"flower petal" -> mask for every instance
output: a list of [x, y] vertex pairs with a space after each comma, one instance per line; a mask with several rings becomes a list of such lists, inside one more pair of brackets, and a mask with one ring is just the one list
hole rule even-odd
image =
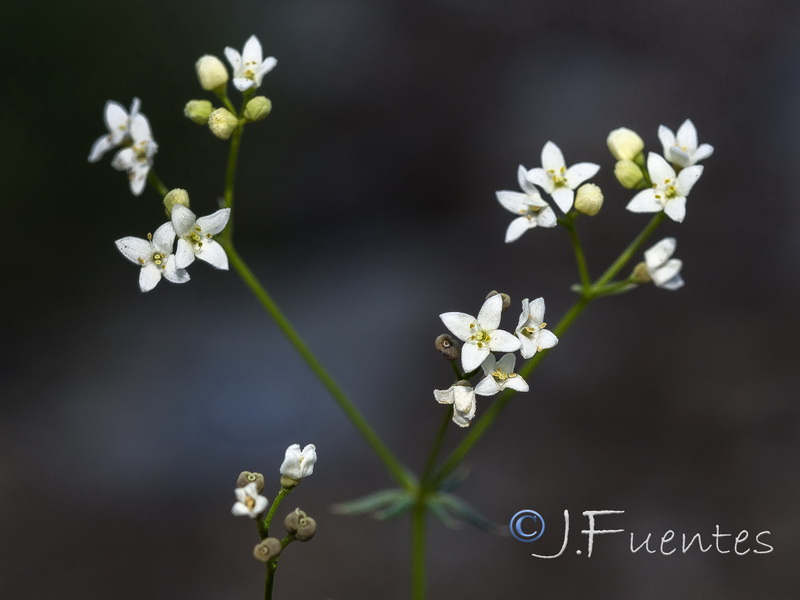
[[538, 344], [537, 351], [540, 349], [548, 349], [553, 347], [558, 344], [558, 339], [556, 335], [551, 331], [547, 329], [543, 329], [539, 331], [538, 340], [537, 339]]
[[527, 206], [525, 201], [527, 197], [525, 194], [519, 192], [507, 191], [496, 191], [496, 197], [499, 203], [508, 211], [518, 215], [523, 214], [527, 211]]
[[172, 209], [171, 218], [175, 233], [177, 236], [182, 237], [188, 234], [192, 229], [197, 221], [195, 214], [190, 209], [183, 205], [176, 203]]
[[476, 395], [487, 396], [491, 396], [496, 394], [502, 390], [492, 375], [486, 375], [475, 387], [474, 392]]
[[515, 241], [524, 233], [537, 225], [537, 220], [522, 216], [512, 220], [506, 231], [505, 242], [508, 243]]
[[227, 255], [222, 245], [214, 240], [209, 239], [204, 241], [201, 250], [197, 251], [196, 257], [204, 261], [218, 269], [225, 270], [229, 268]]
[[704, 167], [700, 165], [696, 165], [683, 169], [677, 177], [678, 183], [676, 187], [678, 192], [683, 196], [688, 196], [694, 185], [702, 174]]
[[184, 269], [193, 263], [195, 259], [195, 253], [192, 244], [184, 238], [178, 238], [177, 247], [175, 255], [176, 264], [177, 268]]
[[542, 166], [545, 171], [553, 170], [557, 172], [563, 167], [565, 167], [565, 162], [563, 154], [558, 146], [551, 141], [547, 141], [542, 150], [541, 156]]
[[574, 200], [574, 191], [568, 188], [560, 187], [562, 188], [556, 188], [552, 191], [551, 196], [556, 204], [562, 212], [566, 214], [572, 208]]
[[260, 65], [263, 56], [261, 43], [255, 35], [251, 35], [246, 41], [242, 53], [242, 59], [245, 64], [252, 62]]
[[465, 373], [470, 373], [479, 367], [490, 353], [490, 349], [486, 347], [480, 348], [474, 343], [467, 343], [462, 346], [461, 353], [462, 367]]
[[681, 223], [684, 220], [686, 212], [686, 197], [676, 197], [669, 201], [664, 207], [664, 211], [673, 221]]
[[125, 258], [138, 265], [143, 263], [139, 261], [146, 261], [152, 253], [152, 247], [151, 242], [145, 239], [128, 236], [115, 241], [116, 246]]
[[696, 149], [698, 144], [697, 139], [697, 132], [694, 125], [690, 119], [686, 119], [676, 132], [677, 145], [686, 150], [691, 154]]
[[477, 319], [479, 325], [483, 330], [490, 331], [496, 330], [500, 323], [502, 311], [502, 298], [500, 294], [496, 294], [486, 299], [478, 314]]
[[709, 157], [713, 154], [714, 148], [710, 145], [705, 143], [700, 145], [694, 154], [694, 162], [696, 163]]
[[163, 254], [172, 254], [174, 240], [176, 236], [172, 223], [168, 221], [160, 226], [153, 234], [153, 244], [156, 250], [157, 250]]
[[659, 268], [650, 274], [654, 284], [659, 287], [664, 287], [664, 285], [678, 275], [682, 267], [682, 261], [678, 259], [670, 259]]
[[99, 161], [105, 153], [114, 148], [117, 144], [114, 143], [110, 135], [103, 135], [96, 140], [91, 149], [88, 157], [88, 161], [93, 163]]
[[526, 175], [527, 180], [532, 184], [538, 185], [548, 193], [552, 193], [555, 188], [553, 181], [542, 168], [535, 168], [528, 171]]
[[475, 317], [459, 312], [449, 312], [440, 314], [440, 318], [445, 326], [457, 337], [465, 342], [471, 335], [471, 325], [476, 322]]
[[552, 208], [548, 205], [539, 212], [536, 221], [540, 227], [549, 228], [555, 227], [557, 224], [557, 218]]
[[157, 285], [161, 278], [161, 269], [151, 262], [146, 264], [141, 268], [139, 276], [139, 285], [142, 292], [146, 292], [152, 290]]
[[662, 125], [660, 125], [658, 129], [658, 137], [663, 147], [663, 151], [664, 155], [667, 155], [671, 146], [675, 145], [676, 141], [675, 136], [672, 130]]
[[660, 188], [665, 182], [675, 179], [676, 175], [674, 170], [664, 158], [656, 153], [650, 152], [648, 156], [647, 166], [651, 181]]
[[224, 49], [224, 53], [234, 72], [241, 66], [242, 60], [240, 53], [235, 49], [231, 47], [227, 47]]
[[656, 196], [657, 192], [653, 189], [645, 189], [636, 194], [631, 200], [626, 207], [626, 209], [632, 212], [639, 213], [660, 212], [663, 208]]
[[504, 387], [512, 389], [519, 392], [525, 392], [529, 391], [529, 386], [525, 380], [519, 376], [511, 377], [505, 381]]
[[453, 404], [455, 399], [453, 387], [446, 390], [434, 390], [434, 395], [436, 400], [441, 404]]
[[230, 208], [223, 208], [210, 215], [198, 218], [196, 223], [201, 227], [204, 234], [208, 233], [214, 235], [218, 234], [224, 229], [228, 222], [230, 217]]
[[580, 184], [596, 175], [600, 168], [600, 165], [588, 162], [584, 162], [580, 163], [577, 163], [568, 168], [565, 174], [568, 186], [573, 189], [577, 188]]
[[492, 333], [489, 345], [489, 350], [497, 352], [516, 352], [520, 347], [520, 341], [516, 336], [508, 332], [501, 330], [497, 330]]
[[671, 237], [663, 239], [653, 246], [644, 252], [645, 263], [649, 271], [653, 271], [665, 263], [673, 254], [676, 248], [676, 239]]

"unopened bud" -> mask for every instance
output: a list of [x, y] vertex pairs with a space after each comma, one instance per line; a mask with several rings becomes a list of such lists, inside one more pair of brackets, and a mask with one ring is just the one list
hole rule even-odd
[[266, 563], [279, 555], [282, 550], [281, 542], [276, 538], [270, 537], [265, 539], [254, 547], [253, 553], [255, 558], [258, 560]]
[[172, 190], [167, 193], [163, 200], [168, 216], [170, 216], [173, 208], [176, 204], [180, 204], [188, 208], [189, 208], [190, 204], [188, 192], [186, 190], [177, 188]]
[[191, 100], [185, 105], [184, 112], [185, 116], [194, 122], [200, 125], [205, 125], [208, 121], [209, 116], [214, 109], [212, 103], [206, 100]]
[[316, 529], [316, 523], [314, 519], [306, 515], [306, 513], [297, 507], [295, 510], [287, 515], [284, 521], [284, 525], [288, 533], [293, 534], [298, 541], [308, 541], [314, 536]]
[[435, 347], [447, 360], [457, 360], [460, 356], [460, 349], [453, 337], [448, 334], [440, 334], [435, 341]]
[[264, 119], [270, 114], [272, 106], [271, 100], [263, 96], [257, 96], [248, 101], [243, 112], [245, 118], [248, 122], [252, 122]]
[[632, 278], [634, 282], [641, 284], [650, 283], [652, 279], [647, 268], [646, 263], [640, 262], [634, 267], [631, 278]]
[[225, 86], [228, 80], [228, 73], [226, 68], [220, 59], [212, 55], [205, 55], [196, 61], [195, 68], [199, 82], [202, 88], [208, 91], [214, 91]]
[[493, 296], [500, 295], [502, 299], [502, 305], [501, 312], [505, 312], [509, 308], [511, 303], [510, 296], [504, 293], [501, 293], [493, 290], [487, 294], [486, 298], [487, 300]]
[[264, 490], [264, 476], [260, 473], [255, 472], [243, 471], [239, 476], [237, 480], [237, 488], [244, 487], [251, 483], [256, 483], [256, 487], [259, 494]]
[[603, 195], [599, 186], [591, 183], [581, 185], [577, 190], [574, 205], [578, 211], [591, 216], [596, 215], [601, 209], [603, 202]]
[[280, 478], [280, 483], [282, 487], [288, 489], [292, 489], [300, 484], [301, 480], [290, 477], [286, 475], [282, 474]]
[[621, 185], [627, 189], [634, 189], [640, 186], [644, 180], [644, 175], [641, 169], [636, 163], [631, 160], [620, 160], [615, 164], [614, 174]]
[[640, 136], [635, 132], [625, 127], [621, 127], [610, 132], [607, 138], [607, 145], [612, 155], [618, 160], [632, 160], [644, 150], [644, 142]]
[[214, 135], [221, 139], [229, 139], [238, 125], [238, 119], [225, 108], [218, 108], [209, 115], [208, 122], [209, 128]]

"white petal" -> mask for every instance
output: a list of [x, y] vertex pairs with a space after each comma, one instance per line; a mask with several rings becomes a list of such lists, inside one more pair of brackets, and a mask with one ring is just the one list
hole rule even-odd
[[496, 197], [499, 203], [508, 211], [518, 215], [523, 214], [527, 211], [526, 201], [527, 197], [524, 193], [509, 191], [496, 191]]
[[112, 140], [110, 135], [103, 135], [95, 141], [90, 151], [88, 158], [88, 162], [97, 162], [108, 151], [117, 146]]
[[225, 270], [229, 269], [227, 256], [224, 249], [219, 243], [214, 240], [204, 240], [201, 250], [196, 253], [196, 257], [204, 261], [218, 269]]
[[161, 278], [161, 269], [152, 263], [146, 263], [140, 271], [139, 280], [140, 289], [143, 293], [151, 290], [157, 285]]
[[559, 147], [551, 141], [548, 141], [544, 146], [541, 155], [542, 166], [545, 171], [552, 170], [558, 172], [563, 167], [565, 167], [565, 161], [562, 153]]
[[678, 275], [682, 267], [682, 261], [678, 259], [670, 259], [662, 266], [654, 272], [650, 273], [652, 279], [654, 284], [659, 287], [664, 287], [664, 285]]
[[238, 70], [241, 65], [242, 60], [239, 51], [231, 47], [227, 47], [224, 49], [224, 53], [234, 72], [234, 73]]
[[146, 162], [136, 162], [129, 171], [130, 189], [135, 196], [139, 196], [143, 191], [147, 181], [147, 177], [150, 169], [150, 164]]
[[478, 314], [477, 319], [479, 326], [486, 331], [493, 331], [499, 326], [502, 312], [502, 297], [498, 293], [486, 299]]
[[532, 184], [538, 185], [548, 193], [552, 193], [555, 188], [553, 181], [542, 168], [535, 168], [528, 171], [526, 175], [527, 180]]
[[672, 220], [680, 223], [684, 220], [686, 212], [686, 197], [675, 197], [668, 202], [664, 207], [664, 211]]
[[440, 318], [445, 326], [457, 337], [465, 342], [471, 335], [471, 325], [477, 321], [473, 316], [458, 312], [449, 312], [440, 314]]
[[262, 53], [262, 47], [259, 40], [255, 35], [251, 35], [246, 41], [243, 48], [242, 57], [243, 62], [246, 63], [252, 62], [257, 64], [261, 63], [263, 54]]
[[153, 234], [153, 245], [158, 251], [164, 254], [172, 254], [174, 240], [176, 236], [171, 222], [166, 222], [159, 227]]
[[140, 259], [146, 261], [153, 252], [151, 242], [145, 239], [128, 236], [115, 241], [116, 246], [123, 256], [132, 262], [141, 265]]
[[529, 306], [530, 316], [531, 323], [539, 327], [542, 323], [544, 318], [545, 308], [545, 303], [542, 296], [530, 302]]
[[489, 345], [489, 350], [497, 352], [516, 352], [520, 347], [520, 342], [514, 334], [501, 330], [497, 330], [492, 333]]
[[253, 518], [264, 512], [268, 505], [268, 501], [266, 497], [259, 495], [255, 497], [255, 505], [252, 511]]
[[496, 369], [509, 374], [514, 372], [515, 365], [516, 361], [516, 356], [512, 353], [507, 353], [502, 356], [500, 360], [496, 364]]
[[455, 410], [461, 413], [469, 413], [473, 406], [475, 401], [475, 392], [471, 387], [455, 385], [454, 388], [454, 410]]
[[510, 223], [506, 231], [505, 242], [508, 243], [515, 241], [524, 233], [530, 229], [536, 226], [537, 222], [536, 221], [523, 216], [515, 219]]
[[251, 513], [249, 508], [242, 502], [236, 502], [232, 507], [232, 514], [236, 516], [245, 516], [245, 515], [249, 516]]
[[691, 120], [686, 119], [676, 132], [677, 145], [684, 149], [684, 148], [688, 151], [694, 151], [697, 147], [697, 134], [696, 129]]
[[665, 159], [661, 156], [652, 152], [650, 152], [648, 156], [647, 165], [651, 181], [660, 188], [663, 186], [665, 181], [675, 179], [676, 175], [674, 170]]
[[504, 383], [504, 387], [512, 389], [519, 392], [525, 392], [529, 391], [529, 387], [526, 381], [520, 376], [508, 378]]
[[636, 194], [631, 200], [626, 207], [626, 209], [632, 212], [640, 213], [657, 212], [661, 211], [663, 207], [656, 197], [656, 191], [653, 189], [645, 189]]
[[495, 370], [496, 360], [493, 354], [489, 354], [486, 358], [481, 365], [481, 368], [486, 376]]
[[714, 150], [713, 146], [703, 143], [705, 144], [701, 144], [694, 154], [693, 159], [695, 163], [705, 159], [711, 156]]
[[479, 348], [473, 343], [467, 343], [462, 346], [461, 353], [462, 367], [465, 373], [468, 373], [473, 371], [479, 367], [490, 353], [490, 351], [488, 347]]
[[194, 247], [189, 241], [184, 238], [178, 238], [177, 247], [175, 255], [176, 264], [177, 268], [184, 269], [193, 263], [195, 259]]
[[453, 404], [455, 399], [454, 391], [453, 387], [446, 390], [434, 390], [434, 395], [436, 400], [441, 404]]
[[181, 268], [177, 268], [175, 257], [174, 255], [170, 255], [167, 259], [166, 266], [162, 272], [164, 278], [173, 283], [179, 284], [188, 282], [190, 280], [190, 276], [186, 270]]
[[663, 283], [660, 287], [668, 290], [673, 291], [678, 289], [684, 285], [684, 281], [680, 275], [676, 274], [673, 278]]
[[147, 117], [140, 113], [131, 123], [131, 136], [134, 142], [134, 143], [149, 142], [152, 137], [151, 129]]
[[173, 227], [177, 236], [182, 237], [189, 233], [195, 225], [196, 221], [196, 216], [190, 209], [181, 204], [175, 204], [173, 207], [171, 217]]
[[670, 147], [676, 144], [676, 142], [674, 133], [668, 128], [660, 124], [658, 131], [658, 136], [661, 143], [663, 147], [663, 151], [665, 155], [668, 153]]
[[678, 176], [678, 184], [676, 188], [680, 195], [684, 196], [688, 196], [692, 188], [702, 174], [704, 167], [700, 165], [684, 168]]
[[551, 228], [557, 226], [557, 218], [554, 212], [550, 206], [545, 207], [538, 214], [536, 221], [540, 227]]
[[264, 76], [274, 69], [277, 64], [277, 58], [269, 56], [265, 59], [259, 66], [254, 76], [257, 85], [260, 86], [262, 82]]
[[526, 297], [522, 302], [521, 312], [516, 330], [520, 330], [523, 326], [527, 325], [530, 314], [530, 305], [529, 301]]
[[519, 334], [518, 338], [521, 344], [520, 349], [521, 356], [526, 359], [528, 359], [535, 355], [538, 349], [536, 344], [530, 337]]
[[523, 166], [519, 164], [517, 173], [518, 183], [520, 187], [524, 192], [533, 194], [534, 193], [539, 194], [535, 187], [528, 181], [527, 176], [527, 169]]
[[553, 347], [558, 344], [558, 338], [554, 333], [547, 329], [542, 329], [539, 332], [537, 343], [538, 345], [537, 351], [539, 349], [548, 349]]
[[551, 196], [556, 204], [562, 212], [566, 214], [572, 208], [574, 200], [574, 190], [562, 187], [560, 188], [556, 188], [552, 191]]
[[671, 237], [663, 239], [646, 251], [644, 253], [645, 262], [647, 266], [648, 270], [652, 271], [658, 268], [666, 262], [673, 254], [676, 248], [676, 239]]
[[594, 176], [599, 171], [600, 166], [597, 164], [586, 162], [578, 163], [568, 168], [565, 174], [568, 186], [573, 189], [576, 189], [580, 184]]
[[117, 170], [122, 171], [127, 171], [132, 169], [138, 160], [134, 151], [132, 148], [124, 148], [118, 152], [112, 160], [111, 166]]
[[202, 217], [197, 219], [197, 223], [201, 228], [204, 234], [207, 233], [214, 235], [220, 233], [228, 223], [230, 215], [230, 208], [225, 208], [217, 211], [211, 215]]
[[502, 390], [492, 375], [487, 375], [475, 386], [474, 392], [476, 395], [487, 396], [491, 396], [496, 394]]
[[238, 77], [233, 79], [234, 86], [240, 91], [244, 91], [252, 87], [256, 87], [257, 85], [255, 81], [247, 78]]

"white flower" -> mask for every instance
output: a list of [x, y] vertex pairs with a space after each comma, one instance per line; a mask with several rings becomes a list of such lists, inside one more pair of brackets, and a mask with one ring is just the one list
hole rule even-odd
[[191, 210], [180, 204], [174, 204], [172, 211], [172, 224], [178, 239], [176, 254], [176, 264], [178, 268], [186, 268], [197, 258], [206, 262], [219, 269], [228, 270], [228, 260], [225, 251], [221, 245], [213, 239], [213, 235], [217, 234], [223, 230], [229, 220], [230, 208], [221, 209], [209, 216], [202, 217], [198, 219]]
[[505, 354], [498, 362], [491, 353], [482, 364], [485, 377], [478, 384], [475, 388], [475, 394], [485, 396], [491, 396], [503, 390], [507, 387], [520, 392], [527, 392], [530, 388], [523, 378], [514, 372], [516, 358], [514, 354], [509, 353]]
[[511, 222], [506, 231], [505, 243], [509, 243], [516, 240], [527, 230], [538, 226], [545, 227], [555, 227], [558, 219], [549, 204], [542, 199], [537, 188], [526, 179], [526, 170], [521, 164], [518, 168], [518, 181], [523, 193], [510, 191], [497, 191], [496, 196], [501, 205], [507, 210], [519, 216]]
[[131, 119], [130, 128], [131, 145], [119, 151], [112, 161], [112, 167], [118, 170], [128, 172], [131, 190], [134, 195], [140, 195], [144, 188], [149, 171], [153, 163], [153, 157], [158, 149], [157, 143], [153, 140], [149, 122], [143, 114], [139, 113]]
[[651, 152], [648, 156], [647, 165], [652, 187], [641, 191], [633, 197], [626, 207], [629, 211], [641, 213], [664, 211], [671, 219], [677, 222], [682, 222], [686, 212], [686, 198], [703, 171], [703, 166], [692, 166], [685, 168], [677, 175], [674, 170], [663, 157]]
[[530, 302], [527, 298], [522, 301], [522, 310], [515, 333], [521, 344], [521, 356], [526, 359], [531, 358], [538, 351], [554, 347], [558, 342], [558, 338], [550, 331], [545, 328], [547, 324], [543, 322], [545, 309], [544, 299], [540, 297]]
[[148, 234], [148, 239], [132, 237], [121, 238], [115, 242], [118, 249], [128, 260], [141, 266], [139, 281], [141, 292], [147, 292], [154, 288], [160, 280], [162, 276], [173, 283], [186, 283], [190, 278], [188, 274], [183, 268], [177, 268], [175, 258], [172, 252], [175, 233], [171, 223], [167, 222], [158, 228], [153, 235]]
[[519, 349], [521, 343], [510, 333], [498, 329], [500, 323], [502, 308], [502, 297], [496, 293], [485, 301], [476, 318], [465, 313], [455, 312], [442, 313], [440, 317], [446, 327], [457, 337], [465, 342], [461, 350], [462, 367], [465, 373], [469, 373], [479, 367], [491, 351], [506, 352], [513, 352]]
[[441, 404], [453, 404], [454, 410], [452, 419], [454, 423], [461, 427], [467, 427], [474, 416], [476, 411], [476, 404], [475, 391], [470, 385], [464, 385], [456, 384], [445, 390], [434, 390], [434, 395], [437, 401]]
[[553, 199], [562, 212], [567, 213], [572, 207], [574, 199], [574, 190], [582, 183], [594, 176], [600, 168], [597, 164], [585, 162], [575, 164], [567, 169], [561, 149], [554, 143], [549, 141], [544, 145], [541, 155], [542, 167], [529, 170], [527, 174], [528, 181], [543, 188]]
[[676, 239], [670, 237], [662, 240], [649, 249], [644, 254], [646, 267], [648, 274], [656, 286], [669, 290], [675, 290], [683, 286], [684, 282], [679, 273], [682, 267], [682, 260], [671, 258], [676, 248]]
[[97, 162], [108, 151], [130, 141], [130, 122], [135, 119], [139, 112], [140, 104], [139, 98], [134, 98], [130, 110], [130, 114], [118, 103], [114, 101], [107, 101], [104, 110], [104, 119], [109, 133], [98, 138], [93, 145], [88, 158], [88, 162]]
[[253, 519], [265, 511], [268, 505], [268, 499], [258, 493], [256, 482], [252, 482], [243, 487], [236, 488], [235, 493], [237, 501], [232, 508], [232, 514], [238, 516], [242, 516], [246, 515]]
[[691, 120], [686, 119], [677, 131], [677, 135], [663, 125], [659, 126], [658, 135], [663, 147], [664, 157], [671, 163], [682, 168], [689, 167], [710, 156], [715, 148], [708, 144], [703, 144], [698, 147], [697, 131]]
[[286, 449], [284, 460], [280, 468], [280, 473], [292, 479], [299, 480], [313, 473], [313, 468], [317, 458], [315, 445], [311, 444], [307, 445], [301, 450], [299, 444], [293, 444]]
[[233, 84], [240, 91], [259, 87], [264, 76], [276, 66], [277, 60], [273, 57], [268, 57], [262, 61], [262, 47], [257, 37], [253, 34], [245, 43], [242, 54], [230, 47], [224, 48], [225, 55], [233, 69]]

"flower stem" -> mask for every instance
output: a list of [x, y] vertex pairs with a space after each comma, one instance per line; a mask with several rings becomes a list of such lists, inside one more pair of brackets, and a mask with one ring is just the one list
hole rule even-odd
[[663, 211], [656, 214], [640, 233], [619, 256], [612, 264], [598, 279], [592, 287], [597, 288], [606, 284], [614, 278], [619, 272], [630, 260], [663, 221], [665, 217], [665, 213]]
[[567, 229], [570, 236], [577, 264], [580, 280], [583, 287], [584, 293], [588, 290], [591, 285], [591, 281], [585, 256], [575, 225], [575, 220], [577, 212], [573, 211], [565, 218], [558, 221]]
[[166, 186], [156, 174], [153, 170], [150, 170], [147, 181], [160, 195], [162, 198], [167, 195], [169, 191]]
[[273, 518], [278, 508], [283, 500], [293, 489], [282, 487], [275, 499], [266, 516], [260, 524], [259, 527], [259, 532], [262, 540], [269, 537], [269, 530]]
[[418, 493], [418, 497], [413, 508], [411, 518], [412, 555], [411, 559], [412, 563], [412, 600], [424, 600], [425, 596], [426, 576], [425, 568], [426, 534], [426, 514], [425, 495], [428, 493], [420, 486]]

